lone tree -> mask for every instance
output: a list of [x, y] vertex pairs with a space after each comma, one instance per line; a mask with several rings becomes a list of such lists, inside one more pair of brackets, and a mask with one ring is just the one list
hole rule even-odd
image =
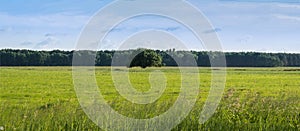
[[[141, 49], [139, 50], [138, 50], [140, 53], [136, 55], [130, 64], [129, 68], [130, 67], [140, 67], [144, 68], [149, 67], [158, 67], [162, 66], [162, 57], [153, 50], [147, 49]], [[141, 50], [143, 51], [140, 52], [140, 50]]]

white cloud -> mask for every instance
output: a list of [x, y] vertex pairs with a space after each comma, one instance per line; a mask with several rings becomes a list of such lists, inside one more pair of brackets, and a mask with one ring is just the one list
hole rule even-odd
[[[260, 49], [260, 43], [265, 44], [275, 49], [271, 43], [278, 43], [283, 40], [287, 47], [289, 47], [296, 43], [295, 47], [299, 46], [296, 34], [299, 34], [299, 22], [300, 20], [299, 11], [300, 4], [277, 3], [239, 2], [201, 1], [193, 0], [189, 1], [203, 12], [215, 27], [219, 27], [223, 31], [217, 30], [219, 28], [206, 29], [200, 30], [207, 33], [217, 31], [226, 48], [232, 50], [244, 50], [249, 48], [251, 43], [251, 49]], [[15, 15], [0, 12], [0, 33], [2, 40], [0, 40], [0, 47], [12, 47], [17, 48], [21, 46], [32, 48], [54, 49], [58, 48], [69, 49], [73, 49], [75, 45], [81, 29], [91, 17], [90, 13], [86, 14], [80, 13], [74, 13], [73, 10], [69, 13], [64, 13], [65, 9], [61, 8], [62, 9], [55, 13], [42, 15], [42, 13]], [[190, 45], [198, 45], [197, 39], [190, 39], [194, 35], [189, 33], [190, 31], [185, 29], [176, 22], [169, 22], [158, 17], [144, 17], [126, 21], [112, 31], [112, 37], [106, 38], [110, 40], [100, 42], [100, 48], [117, 48], [115, 46], [132, 33], [147, 29], [156, 29], [169, 31], [176, 34]], [[176, 4], [178, 2], [169, 2], [168, 5], [175, 4], [174, 8], [161, 7], [159, 2], [149, 5], [145, 2], [131, 9], [136, 10], [143, 10], [144, 6], [155, 9], [159, 8], [163, 11], [169, 11], [181, 15], [194, 16], [184, 20], [190, 23], [200, 23], [195, 18], [196, 14], [181, 6]], [[101, 23], [95, 23], [95, 30], [100, 29], [99, 27], [109, 25], [114, 22], [114, 19], [122, 19], [130, 10], [125, 6], [117, 6], [119, 7], [105, 14], [101, 19]], [[87, 38], [86, 43], [93, 43], [95, 40]], [[274, 36], [269, 34], [281, 34], [275, 41]], [[83, 11], [92, 8], [97, 7], [82, 7]], [[8, 32], [7, 27], [14, 29]], [[96, 35], [91, 32], [91, 36]], [[252, 36], [246, 34], [254, 34]]]
[[12, 15], [5, 13], [1, 13], [0, 11], [0, 20], [1, 18], [0, 24], [4, 26], [8, 26], [25, 27], [47, 27], [51, 28], [56, 27], [56, 28], [75, 29], [80, 29], [85, 23], [89, 18], [89, 16], [81, 15], [67, 15], [62, 13], [58, 14], [37, 15]]
[[57, 38], [50, 36], [51, 37], [46, 37], [45, 40], [44, 40], [40, 42], [35, 45], [34, 49], [42, 49], [46, 48], [51, 45], [58, 44], [59, 44], [59, 40]]
[[47, 33], [46, 32], [45, 37], [50, 37], [63, 36], [68, 36], [68, 34], [66, 33]]
[[23, 46], [27, 46], [35, 44], [34, 43], [27, 41], [23, 42], [19, 45]]
[[117, 48], [119, 44], [118, 44], [113, 41], [108, 39], [105, 39], [101, 42], [100, 42], [99, 46], [100, 44], [99, 48], [103, 50], [117, 49]]
[[220, 28], [216, 28], [214, 29], [205, 31], [204, 33], [214, 33], [222, 31], [222, 29]]
[[46, 36], [44, 39], [38, 42], [26, 41], [23, 42], [19, 44], [19, 46], [24, 47], [35, 49], [45, 49], [49, 47], [50, 46], [54, 46], [60, 43], [60, 40], [58, 38], [51, 36]]
[[13, 30], [13, 28], [11, 27], [0, 27], [0, 32], [9, 32]]
[[253, 36], [251, 35], [245, 35], [243, 36], [238, 39], [241, 44], [244, 45], [248, 45], [249, 43], [253, 38]]
[[288, 9], [293, 8], [300, 9], [300, 5], [298, 4], [277, 4], [278, 7], [285, 8], [290, 8]]
[[278, 14], [273, 16], [277, 17], [276, 18], [285, 20], [289, 20], [293, 21], [300, 22], [300, 17], [296, 16], [291, 16]]

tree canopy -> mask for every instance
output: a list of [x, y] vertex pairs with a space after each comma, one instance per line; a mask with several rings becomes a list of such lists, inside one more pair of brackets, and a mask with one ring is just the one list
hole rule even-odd
[[[141, 49], [135, 50], [111, 51], [62, 51], [58, 50], [48, 51], [17, 50], [10, 49], [2, 49], [0, 52], [0, 66], [71, 66], [72, 64], [73, 55], [82, 56], [91, 56], [90, 59], [91, 60], [95, 59], [95, 66], [112, 66], [112, 61], [117, 61], [113, 66], [125, 66], [130, 67], [139, 66], [144, 68], [150, 66], [176, 66], [178, 65], [174, 59], [176, 59], [184, 62], [187, 57], [191, 55], [193, 56], [198, 66], [206, 67], [210, 66], [210, 61], [219, 59], [220, 55], [218, 54], [221, 52], [212, 52], [182, 51], [168, 50], [164, 51], [158, 50]], [[228, 67], [276, 67], [280, 66], [293, 67], [300, 67], [300, 54], [276, 53], [269, 53], [247, 52], [229, 52], [225, 54]], [[128, 59], [134, 55], [133, 62], [127, 63]], [[182, 66], [192, 66], [188, 62]], [[136, 52], [141, 52], [137, 55]]]
[[[141, 49], [137, 50], [138, 52], [138, 53], [134, 58], [130, 64], [129, 68], [130, 67], [138, 67], [138, 66], [143, 68], [150, 67], [158, 67], [162, 66], [162, 57], [155, 52], [154, 50], [145, 49]], [[139, 51], [141, 50], [141, 52]]]

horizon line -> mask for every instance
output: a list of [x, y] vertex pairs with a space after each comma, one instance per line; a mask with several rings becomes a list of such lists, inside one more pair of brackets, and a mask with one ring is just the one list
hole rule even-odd
[[[145, 49], [156, 50], [163, 51], [172, 50], [175, 48], [165, 49], [158, 49], [144, 48], [126, 49], [101, 49], [97, 50], [89, 49], [79, 49], [81, 50], [73, 49], [38, 49], [20, 48], [0, 48], [0, 50], [21, 50], [38, 51], [53, 51], [57, 50], [62, 51], [98, 51], [126, 51], [130, 50]], [[205, 52], [216, 52], [233, 53], [276, 53], [293, 54], [300, 54], [300, 52], [288, 51], [264, 51], [246, 50], [239, 50], [241, 51], [233, 50], [224, 50], [220, 51], [206, 50], [196, 50], [190, 49], [186, 50], [180, 49], [175, 49], [175, 51], [188, 51]]]

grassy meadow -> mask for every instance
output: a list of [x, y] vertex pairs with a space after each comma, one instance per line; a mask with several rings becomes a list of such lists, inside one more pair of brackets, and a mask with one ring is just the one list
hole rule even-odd
[[[300, 68], [227, 68], [226, 87], [221, 102], [214, 115], [205, 124], [199, 124], [198, 121], [202, 108], [208, 95], [211, 83], [211, 72], [210, 68], [199, 68], [200, 76], [200, 92], [196, 104], [186, 119], [172, 130], [296, 130], [300, 130]], [[71, 67], [0, 67], [0, 129], [7, 130], [91, 130], [102, 130], [87, 117], [81, 108], [77, 99], [73, 84]], [[178, 69], [166, 67], [162, 68], [149, 68], [145, 69], [135, 68], [130, 69], [130, 79], [134, 88], [140, 91], [145, 91], [149, 90], [150, 86], [148, 79], [150, 72], [160, 70], [165, 73], [167, 80], [167, 87], [161, 98], [158, 99], [155, 103], [144, 105], [133, 104], [120, 96], [114, 87], [112, 80], [110, 67], [96, 67], [96, 78], [101, 91], [105, 98], [112, 107], [121, 114], [134, 118], [151, 118], [167, 111], [173, 104], [177, 98], [180, 91], [180, 73]]]

